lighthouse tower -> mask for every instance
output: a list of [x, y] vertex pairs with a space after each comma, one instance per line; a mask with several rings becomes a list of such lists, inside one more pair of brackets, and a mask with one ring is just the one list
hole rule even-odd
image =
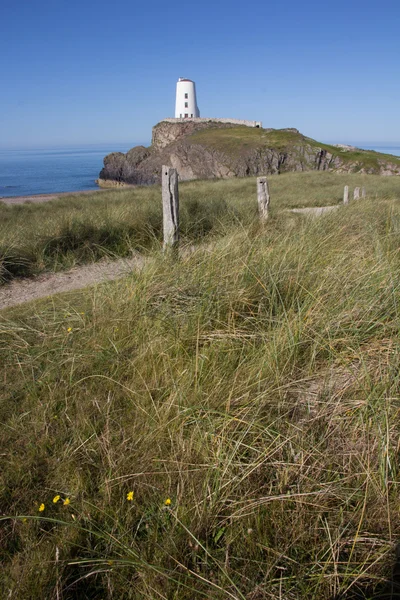
[[200, 117], [200, 113], [197, 104], [195, 83], [188, 79], [180, 78], [177, 83], [176, 94], [175, 118], [187, 118]]

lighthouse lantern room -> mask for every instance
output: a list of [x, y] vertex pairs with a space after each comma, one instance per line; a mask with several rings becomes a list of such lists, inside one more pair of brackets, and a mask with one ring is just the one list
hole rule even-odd
[[187, 118], [200, 117], [200, 112], [197, 105], [195, 82], [185, 78], [179, 78], [176, 89], [175, 118]]

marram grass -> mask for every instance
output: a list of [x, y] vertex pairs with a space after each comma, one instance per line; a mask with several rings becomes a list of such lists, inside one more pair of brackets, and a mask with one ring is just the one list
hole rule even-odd
[[392, 575], [399, 535], [398, 442], [399, 417], [400, 199], [360, 202], [316, 220], [272, 218], [263, 230], [243, 225], [173, 264], [159, 255], [141, 271], [119, 281], [2, 312], [0, 325], [2, 362], [0, 503], [2, 512], [0, 596], [6, 598], [201, 599], [312, 599], [395, 598]]
[[[112, 190], [98, 194], [66, 197], [46, 203], [11, 206], [0, 204], [0, 281], [18, 277], [30, 276], [46, 271], [56, 271], [105, 258], [128, 256], [135, 251], [147, 252], [160, 247], [162, 236], [161, 190], [158, 185], [124, 190]], [[225, 232], [227, 227], [247, 227], [257, 219], [256, 178], [201, 181], [180, 183], [180, 206], [181, 236], [184, 242], [193, 243]], [[364, 186], [370, 198], [392, 198], [399, 194], [399, 178], [319, 172], [289, 173], [269, 177], [271, 196], [271, 215], [279, 219], [283, 210], [292, 207], [324, 206], [342, 203], [344, 185], [349, 185], [351, 194], [355, 186]]]

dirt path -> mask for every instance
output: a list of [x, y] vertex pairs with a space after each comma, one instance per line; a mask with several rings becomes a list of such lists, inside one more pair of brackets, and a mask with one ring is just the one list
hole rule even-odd
[[336, 210], [341, 206], [339, 205], [334, 205], [332, 206], [318, 207], [314, 207], [298, 208], [290, 209], [289, 208], [290, 212], [304, 214], [308, 214], [312, 216], [319, 216], [330, 212]]
[[53, 295], [58, 293], [80, 289], [90, 285], [119, 278], [134, 270], [141, 268], [147, 260], [139, 254], [129, 259], [109, 260], [83, 266], [59, 273], [46, 273], [33, 278], [19, 280], [15, 280], [0, 287], [0, 310], [9, 307]]
[[[138, 254], [129, 259], [108, 260], [75, 268], [68, 271], [57, 273], [46, 273], [36, 277], [13, 281], [0, 287], [0, 310], [9, 307], [14, 306], [37, 299], [44, 298], [59, 293], [80, 289], [98, 283], [119, 278], [143, 266], [147, 259]], [[292, 212], [308, 214], [316, 216], [328, 213], [339, 208], [339, 204], [335, 206], [287, 209]], [[184, 254], [193, 251], [193, 247], [185, 249]], [[53, 197], [46, 197], [47, 201]], [[38, 202], [46, 200], [37, 200]]]

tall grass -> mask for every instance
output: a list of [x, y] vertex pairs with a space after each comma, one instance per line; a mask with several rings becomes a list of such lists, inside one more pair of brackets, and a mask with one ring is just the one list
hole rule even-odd
[[[400, 535], [398, 473], [400, 242], [400, 206], [398, 200], [369, 200], [315, 221], [271, 219], [264, 230], [243, 226], [174, 264], [156, 256], [149, 266], [123, 280], [2, 312], [0, 356], [3, 364], [0, 439], [2, 457], [0, 503], [4, 516], [0, 549], [2, 565], [0, 594], [8, 598], [201, 599], [327, 599], [376, 598], [379, 592], [391, 594], [395, 549]], [[51, 502], [55, 495], [70, 499], [70, 505]], [[134, 491], [133, 501], [127, 501], [127, 492]]]
[[[32, 275], [48, 270], [58, 270], [107, 257], [128, 256], [134, 251], [145, 251], [159, 247], [162, 233], [161, 192], [158, 186], [112, 191], [96, 195], [73, 196], [42, 204], [12, 206], [0, 205], [0, 279]], [[181, 231], [184, 241], [193, 242], [210, 235], [218, 235], [229, 226], [248, 226], [256, 217], [256, 207], [255, 178], [244, 179], [188, 182], [180, 184], [181, 208]], [[364, 185], [370, 197], [392, 197], [399, 193], [399, 179], [394, 177], [343, 175], [328, 173], [289, 173], [284, 175], [270, 177], [272, 201], [272, 214], [277, 217], [282, 210], [295, 206], [320, 206], [339, 203], [343, 197], [343, 185]]]

